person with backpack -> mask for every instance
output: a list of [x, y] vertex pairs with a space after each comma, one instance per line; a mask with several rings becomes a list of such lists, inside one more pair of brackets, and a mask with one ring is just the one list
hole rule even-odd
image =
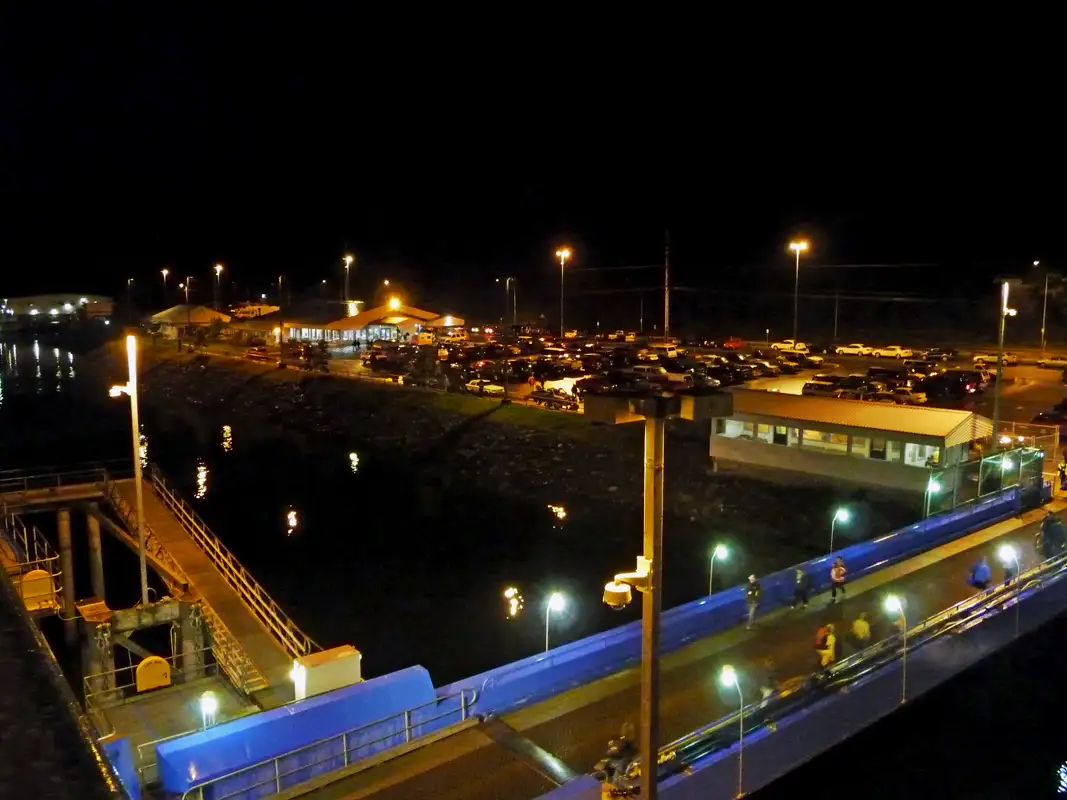
[[979, 591], [985, 591], [989, 586], [992, 576], [992, 571], [987, 558], [984, 554], [973, 567], [968, 579], [968, 584]]
[[747, 608], [747, 621], [746, 630], [752, 630], [754, 622], [761, 596], [761, 586], [755, 574], [751, 574], [746, 588], [745, 597]]
[[793, 601], [790, 608], [795, 609], [800, 605], [806, 608], [808, 605], [811, 585], [810, 576], [802, 569], [798, 568], [795, 572], [794, 591]]
[[836, 645], [835, 627], [831, 622], [824, 626], [820, 627], [816, 635], [815, 648], [819, 661], [820, 668], [827, 668], [835, 661]]
[[831, 603], [836, 603], [836, 597], [839, 590], [844, 597], [845, 594], [845, 587], [847, 576], [847, 568], [842, 557], [838, 556], [835, 560], [831, 569]]

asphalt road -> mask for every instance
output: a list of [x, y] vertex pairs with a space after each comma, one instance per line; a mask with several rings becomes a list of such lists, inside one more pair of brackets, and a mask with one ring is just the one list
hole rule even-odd
[[[775, 614], [759, 623], [752, 633], [738, 628], [700, 642], [663, 659], [661, 710], [662, 740], [666, 743], [721, 717], [737, 706], [734, 690], [724, 693], [716, 679], [722, 665], [731, 663], [744, 678], [771, 658], [783, 680], [808, 674], [815, 668], [814, 635], [820, 625], [833, 621], [840, 635], [863, 610], [869, 613], [876, 639], [891, 632], [880, 602], [891, 591], [903, 597], [912, 623], [961, 601], [974, 592], [965, 581], [979, 554], [993, 555], [998, 544], [1009, 541], [1017, 546], [1024, 568], [1036, 562], [1032, 546], [1036, 522], [974, 548], [956, 553], [832, 606], [825, 595], [816, 596], [808, 609]], [[336, 798], [374, 797], [384, 800], [414, 800], [428, 797], [473, 800], [532, 798], [544, 793], [550, 784], [535, 761], [522, 759], [497, 742], [476, 747], [473, 738], [482, 735], [475, 729], [464, 734], [466, 741], [451, 737], [386, 763], [388, 772], [376, 767], [332, 785], [313, 796]], [[588, 773], [626, 721], [636, 723], [639, 695], [636, 672], [630, 670], [559, 696], [503, 718], [537, 745], [558, 757], [574, 772]], [[747, 679], [743, 690], [748, 700], [758, 697], [757, 687]], [[1000, 570], [994, 566], [994, 575], [999, 580]]]

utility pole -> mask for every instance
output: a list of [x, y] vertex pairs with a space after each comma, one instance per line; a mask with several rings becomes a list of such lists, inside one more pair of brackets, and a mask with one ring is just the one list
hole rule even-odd
[[665, 339], [669, 337], [670, 333], [670, 277], [669, 254], [669, 230], [665, 232], [665, 254], [664, 277], [664, 324], [663, 335]]
[[836, 344], [837, 341], [838, 329], [839, 294], [839, 288], [835, 288], [835, 295], [834, 318], [833, 337], [832, 341]]
[[1004, 280], [1001, 286], [1000, 300], [998, 312], [999, 316], [997, 366], [994, 389], [993, 426], [993, 451], [1000, 450], [1000, 394], [1004, 364], [1004, 344], [1006, 317], [1016, 315], [1016, 310], [1008, 307], [1009, 287], [1009, 282]]
[[[1046, 326], [1047, 306], [1048, 292], [1049, 274], [1046, 269], [1044, 281], [1044, 292], [1042, 316], [1041, 327], [1041, 344], [1042, 356], [1044, 356], [1046, 347]], [[1034, 267], [1039, 266], [1040, 262], [1036, 260], [1033, 263]]]
[[643, 334], [644, 330], [644, 321], [643, 298], [643, 292], [639, 296], [639, 333]]

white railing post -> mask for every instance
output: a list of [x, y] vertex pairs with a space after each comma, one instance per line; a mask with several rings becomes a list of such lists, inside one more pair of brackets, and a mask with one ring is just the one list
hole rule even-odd
[[275, 758], [273, 762], [274, 766], [275, 778], [276, 793], [280, 793], [281, 789], [280, 778], [280, 768], [279, 759]]
[[343, 760], [344, 766], [348, 766], [349, 763], [348, 752], [347, 731], [342, 736]]
[[410, 743], [411, 739], [410, 709], [406, 709], [404, 712], [404, 719], [405, 741]]

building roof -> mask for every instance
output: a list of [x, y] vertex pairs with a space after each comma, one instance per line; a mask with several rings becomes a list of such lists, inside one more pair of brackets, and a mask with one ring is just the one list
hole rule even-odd
[[331, 322], [326, 327], [332, 330], [361, 330], [369, 325], [378, 324], [390, 324], [394, 325], [415, 324], [425, 325], [430, 322], [441, 318], [438, 313], [403, 305], [395, 307], [388, 305], [384, 305], [362, 311], [358, 314]]
[[203, 306], [181, 304], [170, 308], [153, 315], [150, 319], [151, 322], [179, 325], [194, 324], [208, 324], [216, 320], [229, 323], [230, 317], [225, 314]]
[[855, 400], [806, 396], [747, 389], [733, 389], [734, 415], [768, 417], [852, 428], [858, 428], [895, 433], [906, 433], [945, 440], [946, 446], [978, 440], [992, 435], [992, 422], [972, 412], [959, 410], [878, 403]]

